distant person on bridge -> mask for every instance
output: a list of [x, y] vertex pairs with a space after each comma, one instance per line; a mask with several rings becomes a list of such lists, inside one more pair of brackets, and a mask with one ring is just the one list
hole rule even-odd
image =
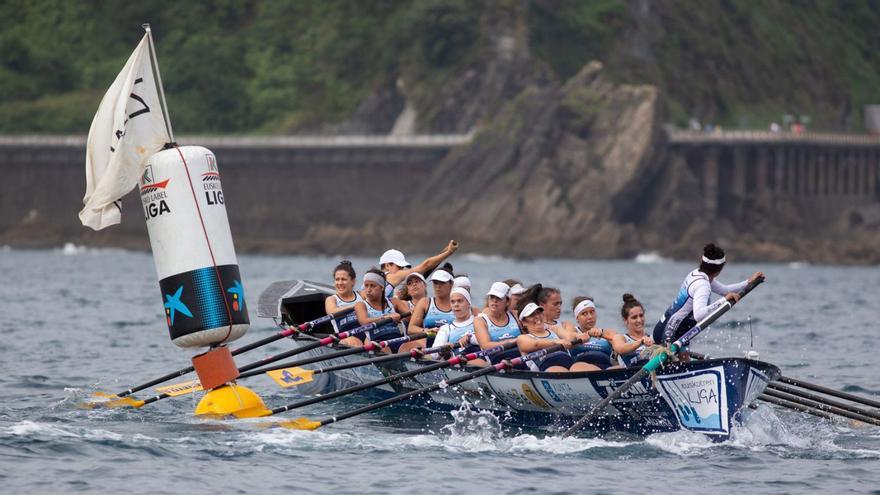
[[718, 307], [722, 298], [710, 304], [710, 297], [713, 292], [732, 302], [736, 302], [739, 297], [737, 292], [743, 289], [750, 282], [763, 276], [762, 272], [755, 272], [748, 280], [727, 286], [716, 279], [726, 264], [725, 254], [722, 248], [710, 243], [705, 246], [699, 267], [687, 275], [681, 286], [676, 298], [653, 329], [653, 342], [662, 343], [668, 346]]

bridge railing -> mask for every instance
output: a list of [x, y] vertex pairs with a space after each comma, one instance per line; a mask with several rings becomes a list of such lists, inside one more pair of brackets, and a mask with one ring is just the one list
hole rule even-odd
[[[384, 135], [347, 135], [325, 136], [234, 136], [184, 135], [176, 137], [176, 141], [182, 144], [194, 144], [210, 147], [239, 148], [354, 148], [450, 148], [468, 144], [473, 138], [473, 132], [464, 134], [410, 135], [406, 136]], [[45, 147], [86, 147], [87, 136], [33, 135], [0, 136], [0, 147], [20, 147], [24, 146]]]
[[669, 143], [674, 144], [694, 145], [713, 144], [797, 144], [880, 147], [880, 136], [861, 134], [809, 132], [800, 133], [761, 131], [717, 131], [711, 132], [684, 130], [668, 130]]

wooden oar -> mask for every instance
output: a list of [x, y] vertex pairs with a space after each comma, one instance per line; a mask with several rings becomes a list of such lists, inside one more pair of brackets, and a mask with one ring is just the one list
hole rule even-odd
[[388, 376], [382, 379], [346, 388], [276, 408], [271, 410], [271, 415], [277, 414], [309, 405], [322, 402], [397, 381], [436, 370], [460, 364], [465, 364], [469, 361], [493, 355], [516, 346], [512, 341], [503, 345], [464, 355], [457, 356], [412, 370]]
[[[111, 408], [124, 406], [141, 407], [144, 401], [132, 399], [126, 399], [125, 397], [134, 393], [179, 377], [192, 372], [195, 370], [193, 366], [189, 366], [115, 394], [110, 394], [103, 392], [96, 392], [92, 395], [105, 398], [109, 401], [99, 404]], [[328, 315], [314, 320], [290, 327], [271, 336], [231, 351], [232, 356], [238, 355], [300, 332], [305, 332], [319, 325], [330, 321], [347, 312], [343, 311], [334, 315]], [[93, 406], [97, 404], [92, 403], [86, 405]]]
[[[575, 433], [583, 426], [594, 419], [605, 407], [618, 398], [635, 384], [641, 381], [643, 377], [657, 369], [668, 357], [668, 353], [660, 353], [655, 356], [625, 382], [594, 407], [563, 434], [563, 439]], [[669, 346], [669, 354], [674, 355], [700, 333], [736, 304], [725, 298], [723, 303]], [[739, 294], [740, 300], [765, 279], [761, 277], [748, 284]]]
[[451, 350], [459, 346], [458, 342], [454, 344], [448, 343], [441, 346], [425, 349], [413, 349], [408, 352], [404, 353], [391, 354], [373, 358], [350, 362], [324, 368], [312, 369], [307, 369], [295, 367], [290, 367], [282, 371], [290, 372], [283, 378], [287, 383], [281, 386], [290, 387], [297, 386], [313, 381], [313, 375], [331, 372], [394, 361], [408, 358], [419, 359], [426, 355], [437, 353], [443, 353]]
[[[322, 346], [331, 345], [343, 339], [366, 332], [393, 321], [391, 317], [387, 317], [348, 331], [326, 337], [300, 347], [272, 356], [263, 359], [238, 368], [240, 373], [254, 369], [294, 355], [306, 352]], [[137, 408], [164, 399], [181, 395], [202, 389], [198, 386], [194, 386], [190, 388], [183, 390], [178, 389], [173, 392], [164, 392], [152, 397], [143, 400], [139, 400], [128, 398], [123, 403], [116, 406], [126, 405]]]
[[311, 420], [304, 417], [279, 423], [280, 426], [296, 429], [312, 430], [365, 413], [403, 401], [407, 400], [420, 395], [455, 385], [518, 365], [524, 362], [534, 360], [563, 349], [563, 345], [558, 344], [509, 360], [502, 361], [497, 364], [488, 366], [474, 372], [465, 374], [455, 378], [446, 380], [415, 390], [335, 416], [318, 421]]

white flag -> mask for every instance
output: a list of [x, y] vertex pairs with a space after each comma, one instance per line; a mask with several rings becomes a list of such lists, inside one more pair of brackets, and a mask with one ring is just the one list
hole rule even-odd
[[90, 128], [87, 145], [86, 168], [87, 185], [83, 208], [78, 215], [82, 223], [96, 231], [121, 222], [121, 198], [137, 184], [144, 162], [171, 140], [164, 121], [159, 97], [150, 62], [149, 33], [145, 35], [103, 98]]

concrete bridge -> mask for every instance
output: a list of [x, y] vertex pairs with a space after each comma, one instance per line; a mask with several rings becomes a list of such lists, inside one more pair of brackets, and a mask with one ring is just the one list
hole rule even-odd
[[806, 215], [813, 215], [816, 221], [830, 221], [843, 210], [880, 202], [880, 136], [813, 133], [800, 134], [772, 132], [730, 131], [715, 133], [672, 131], [669, 135], [669, 166], [686, 166], [700, 178], [706, 211], [713, 215], [720, 213], [737, 217], [751, 204], [761, 201], [774, 206], [792, 205]]
[[[342, 230], [375, 222], [394, 214], [408, 215], [406, 208], [413, 204], [414, 185], [430, 180], [432, 166], [454, 149], [470, 142], [473, 134], [408, 136], [244, 137], [178, 136], [179, 144], [199, 144], [214, 150], [222, 167], [226, 195], [235, 203], [229, 210], [232, 227], [246, 239], [271, 232], [276, 236], [303, 237], [318, 217], [333, 221]], [[703, 213], [748, 222], [747, 213], [760, 203], [766, 212], [778, 207], [816, 221], [835, 221], [845, 212], [880, 203], [880, 136], [809, 133], [802, 134], [728, 131], [717, 133], [669, 131], [664, 154], [655, 168], [665, 175], [680, 167], [699, 182]], [[82, 206], [86, 136], [0, 136], [0, 235], [14, 227], [31, 224], [48, 231], [57, 231], [62, 239], [77, 239], [84, 234], [74, 215]], [[143, 237], [144, 223], [136, 213], [141, 207], [135, 194], [124, 199], [125, 216], [121, 230]]]

